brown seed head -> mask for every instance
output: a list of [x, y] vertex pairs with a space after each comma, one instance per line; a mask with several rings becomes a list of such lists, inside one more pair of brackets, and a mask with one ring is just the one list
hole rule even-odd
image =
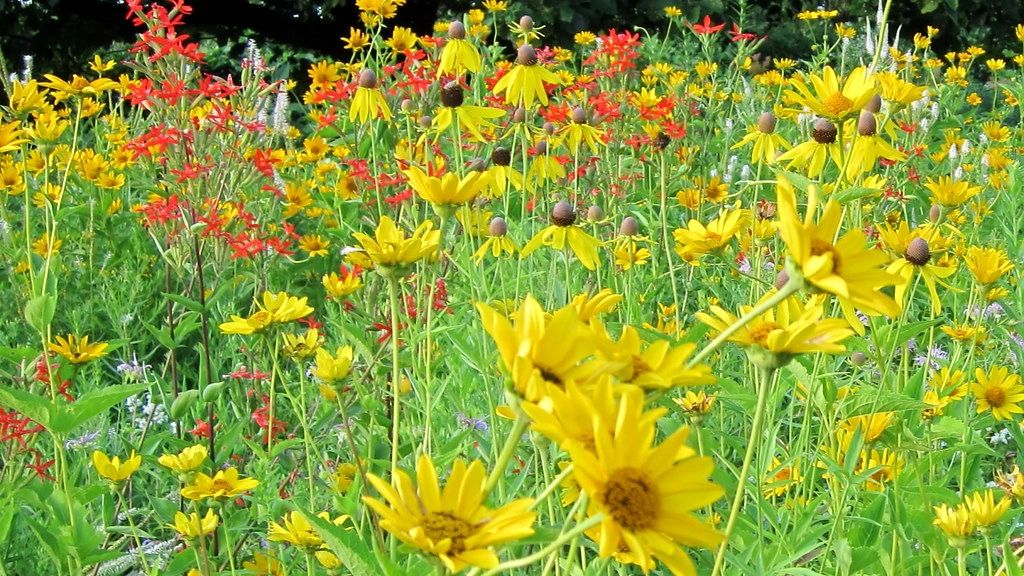
[[466, 30], [464, 25], [462, 21], [455, 20], [450, 23], [448, 31], [448, 37], [451, 39], [465, 39], [466, 35]]
[[443, 106], [448, 107], [460, 107], [464, 102], [464, 92], [462, 87], [455, 81], [450, 81], [441, 88], [440, 95], [440, 99]]
[[507, 224], [504, 218], [499, 216], [492, 218], [489, 224], [489, 232], [491, 236], [498, 236], [498, 237], [506, 235], [508, 228]]
[[620, 235], [627, 236], [635, 236], [638, 232], [638, 222], [633, 216], [627, 216], [622, 221], [620, 227]]
[[861, 136], [872, 136], [876, 134], [877, 128], [877, 122], [873, 113], [866, 110], [862, 110], [859, 117], [857, 126], [858, 132]]
[[519, 47], [516, 63], [522, 65], [529, 66], [537, 64], [537, 58], [536, 51], [530, 44], [525, 44]]
[[432, 116], [426, 114], [419, 117], [418, 122], [421, 128], [426, 129], [431, 128], [433, 119]]
[[788, 283], [790, 278], [788, 274], [785, 270], [780, 270], [777, 275], [775, 281], [775, 285], [776, 289], [780, 290]]
[[553, 224], [560, 226], [570, 226], [575, 222], [576, 218], [575, 211], [571, 204], [563, 200], [556, 203], [552, 209], [551, 214], [551, 220]]
[[408, 113], [412, 112], [415, 108], [415, 103], [410, 99], [406, 98], [401, 101], [400, 107], [403, 112]]
[[526, 111], [524, 107], [518, 107], [514, 112], [512, 118], [513, 122], [520, 123], [524, 122], [526, 118]]
[[905, 259], [916, 266], [922, 266], [926, 264], [930, 261], [931, 257], [930, 247], [924, 238], [918, 237], [910, 241], [904, 254]]
[[377, 78], [375, 72], [369, 68], [365, 68], [360, 71], [358, 78], [358, 83], [359, 87], [372, 89], [377, 87]]
[[850, 357], [851, 362], [856, 366], [863, 366], [866, 362], [866, 355], [862, 352], [853, 352]]
[[587, 214], [587, 220], [591, 222], [596, 222], [601, 220], [604, 216], [604, 211], [599, 205], [593, 205], [588, 208]]
[[757, 125], [760, 132], [768, 134], [773, 133], [776, 127], [777, 119], [773, 112], [764, 112], [759, 117]]
[[499, 166], [509, 166], [511, 162], [511, 153], [508, 148], [498, 147], [492, 151], [491, 158], [492, 163]]
[[536, 146], [536, 150], [538, 155], [543, 155], [547, 153], [548, 146], [546, 140], [541, 140]]
[[837, 137], [837, 127], [831, 122], [824, 118], [819, 118], [814, 123], [812, 131], [812, 138], [817, 142], [823, 144], [831, 144], [835, 142]]
[[572, 110], [572, 114], [571, 118], [573, 123], [580, 124], [587, 124], [587, 114], [585, 109], [581, 107], [577, 106]]
[[548, 121], [543, 124], [542, 128], [546, 134], [550, 135], [554, 134], [557, 128], [553, 122]]
[[930, 207], [929, 214], [929, 220], [934, 223], [936, 223], [940, 220], [942, 211], [940, 204], [934, 204]]
[[534, 26], [534, 20], [528, 15], [523, 15], [519, 21], [519, 28], [525, 32], [529, 32], [533, 30]]
[[872, 113], [878, 113], [881, 108], [882, 101], [880, 96], [876, 94], [864, 105], [863, 109]]

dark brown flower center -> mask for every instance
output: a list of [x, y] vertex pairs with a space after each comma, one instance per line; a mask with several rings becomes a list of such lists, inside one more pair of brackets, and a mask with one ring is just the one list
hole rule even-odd
[[421, 522], [422, 528], [429, 539], [436, 543], [448, 539], [452, 540], [448, 555], [456, 555], [466, 550], [465, 539], [475, 534], [475, 527], [468, 522], [448, 512], [433, 512], [424, 517]]
[[1006, 402], [1006, 393], [1001, 387], [995, 386], [989, 386], [984, 392], [985, 399], [990, 406], [994, 408], [1001, 408]]
[[635, 468], [621, 468], [611, 474], [600, 496], [600, 500], [614, 520], [625, 529], [634, 532], [641, 531], [650, 528], [656, 521], [660, 505], [660, 496], [647, 474], [643, 471]]

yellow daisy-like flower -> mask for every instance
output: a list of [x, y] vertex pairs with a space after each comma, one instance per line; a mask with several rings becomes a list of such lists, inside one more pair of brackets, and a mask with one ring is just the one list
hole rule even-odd
[[359, 29], [350, 26], [350, 32], [348, 36], [340, 38], [344, 43], [345, 48], [353, 52], [358, 52], [370, 45], [370, 38], [367, 33]]
[[259, 310], [245, 318], [235, 315], [231, 315], [230, 321], [222, 323], [219, 327], [222, 332], [226, 334], [232, 334], [249, 335], [260, 332], [272, 324], [272, 314], [264, 310]]
[[338, 63], [324, 60], [316, 63], [311, 66], [307, 72], [311, 82], [311, 86], [313, 90], [320, 90], [328, 88], [341, 79]]
[[542, 246], [546, 246], [559, 251], [563, 250], [568, 246], [587, 270], [596, 270], [600, 263], [598, 248], [602, 246], [602, 242], [598, 240], [574, 224], [576, 220], [576, 214], [574, 208], [565, 201], [560, 201], [553, 207], [551, 215], [552, 225], [541, 230], [525, 245], [520, 253], [520, 257], [524, 258]]
[[[267, 539], [272, 542], [283, 542], [307, 551], [315, 551], [324, 546], [324, 541], [301, 513], [294, 511], [285, 514], [280, 524], [272, 521], [269, 524]], [[322, 512], [317, 516], [338, 526], [343, 523], [350, 517], [343, 515], [332, 520], [328, 512]]]
[[862, 451], [857, 466], [854, 471], [855, 474], [862, 474], [868, 471], [873, 470], [865, 481], [865, 488], [870, 491], [879, 492], [884, 491], [887, 485], [892, 483], [902, 470], [904, 462], [898, 454], [888, 449], [871, 449]]
[[439, 178], [427, 174], [417, 167], [412, 167], [404, 171], [409, 180], [410, 185], [420, 197], [427, 201], [440, 213], [447, 216], [453, 214], [456, 207], [469, 203], [475, 198], [486, 183], [481, 172], [473, 171], [461, 178], [453, 172], [448, 172]]
[[330, 478], [330, 486], [332, 490], [338, 494], [343, 495], [347, 493], [352, 485], [358, 472], [357, 465], [347, 462], [337, 464]]
[[999, 522], [1009, 509], [1012, 501], [1004, 497], [996, 504], [994, 492], [990, 489], [965, 496], [964, 501], [971, 521], [983, 532]]
[[285, 323], [300, 319], [312, 313], [315, 310], [307, 304], [309, 298], [305, 297], [299, 298], [288, 294], [284, 292], [273, 293], [269, 291], [264, 291], [261, 298], [261, 309], [269, 313], [272, 322], [281, 323]]
[[28, 139], [20, 137], [22, 133], [18, 130], [20, 123], [19, 121], [15, 121], [5, 124], [0, 123], [0, 153], [15, 151], [19, 148], [19, 145], [29, 141]]
[[[562, 389], [555, 387], [550, 388], [547, 396], [539, 402], [524, 401], [520, 405], [525, 414], [530, 417], [532, 429], [548, 438], [565, 450], [576, 443], [591, 452], [595, 451], [593, 422], [596, 417], [613, 423], [618, 412], [618, 404], [613, 393], [613, 388], [609, 378], [603, 378], [591, 389], [581, 388], [575, 381], [567, 381]], [[649, 419], [652, 424], [665, 413], [664, 409], [658, 408], [645, 413], [644, 418]]]
[[510, 70], [498, 80], [493, 89], [495, 95], [504, 94], [506, 104], [524, 107], [528, 110], [532, 109], [535, 100], [545, 107], [549, 101], [544, 84], [560, 85], [562, 82], [559, 76], [538, 63], [535, 49], [528, 44], [523, 44], [519, 49], [517, 60]]
[[493, 510], [483, 504], [486, 471], [480, 461], [473, 461], [468, 467], [463, 460], [456, 460], [442, 491], [434, 464], [428, 455], [419, 456], [415, 483], [404, 471], [397, 471], [392, 486], [376, 475], [367, 476], [370, 482], [382, 496], [383, 500], [367, 497], [362, 500], [380, 516], [379, 525], [400, 540], [438, 558], [450, 572], [459, 572], [469, 565], [486, 569], [494, 568], [499, 562], [493, 547], [532, 535], [536, 512], [529, 511], [534, 501], [529, 498], [519, 499]]
[[330, 241], [319, 235], [306, 234], [300, 237], [298, 244], [300, 249], [308, 253], [310, 257], [320, 257], [325, 256], [329, 253]]
[[282, 351], [285, 357], [298, 361], [304, 360], [310, 356], [319, 349], [321, 341], [319, 331], [315, 328], [309, 328], [305, 333], [296, 335], [286, 333], [283, 337]]
[[686, 228], [677, 229], [673, 231], [673, 237], [676, 243], [675, 250], [684, 260], [690, 261], [694, 255], [706, 254], [722, 248], [728, 244], [742, 231], [749, 221], [750, 211], [735, 209], [725, 210], [717, 217], [709, 222], [706, 226], [698, 220], [691, 219]]
[[192, 540], [213, 534], [219, 524], [219, 517], [212, 509], [208, 509], [205, 515], [201, 517], [195, 512], [187, 514], [187, 515], [179, 511], [175, 513], [174, 523], [167, 526], [176, 531], [179, 535], [187, 540]]
[[56, 342], [49, 343], [48, 347], [49, 351], [57, 354], [64, 358], [73, 364], [83, 364], [102, 357], [106, 355], [109, 344], [105, 342], [98, 342], [90, 343], [88, 336], [79, 337], [69, 333], [66, 338], [61, 336], [56, 336]]
[[924, 186], [932, 193], [932, 201], [947, 207], [954, 207], [959, 206], [965, 203], [981, 192], [981, 186], [971, 186], [968, 182], [960, 180], [954, 180], [952, 177], [944, 176], [934, 181], [931, 177], [927, 178]]
[[639, 565], [646, 573], [660, 561], [674, 574], [694, 575], [696, 568], [683, 546], [711, 548], [722, 542], [722, 535], [691, 513], [717, 501], [724, 493], [723, 489], [708, 479], [713, 469], [712, 459], [705, 457], [696, 457], [683, 446], [689, 430], [682, 427], [658, 445], [654, 445], [654, 421], [644, 416], [644, 395], [640, 389], [632, 388], [621, 395], [616, 417], [612, 422], [596, 417], [592, 422], [594, 433], [594, 449], [590, 450], [578, 443], [569, 445], [576, 480], [583, 492], [590, 496], [589, 514], [603, 513], [603, 520], [588, 535], [598, 543], [600, 557], [605, 558], [615, 556], [618, 560]]
[[231, 467], [219, 471], [212, 477], [200, 472], [195, 478], [191, 484], [187, 485], [181, 489], [181, 495], [191, 500], [232, 498], [251, 490], [259, 485], [259, 481], [252, 478], [241, 478], [236, 467]]
[[178, 454], [164, 454], [158, 458], [158, 463], [180, 474], [189, 473], [199, 468], [208, 456], [208, 451], [205, 445], [199, 444], [187, 447]]
[[800, 473], [799, 467], [794, 463], [784, 464], [774, 455], [762, 485], [762, 489], [766, 498], [776, 498], [784, 495], [793, 487], [797, 484], [802, 481], [803, 477]]
[[330, 298], [341, 300], [351, 295], [364, 286], [360, 275], [349, 271], [343, 270], [344, 276], [340, 276], [336, 273], [331, 273], [322, 277], [322, 284]]
[[716, 400], [716, 396], [706, 394], [704, 390], [695, 391], [691, 390], [687, 390], [682, 398], [674, 398], [673, 401], [683, 410], [692, 416], [701, 416], [709, 412]]
[[372, 119], [381, 118], [385, 120], [390, 120], [392, 116], [391, 111], [383, 95], [379, 89], [376, 75], [372, 70], [364, 69], [359, 74], [358, 85], [351, 100], [349, 115], [350, 121], [355, 122], [358, 118], [359, 124], [364, 124]]
[[962, 504], [952, 508], [945, 504], [934, 507], [935, 517], [933, 524], [939, 527], [954, 547], [962, 547], [966, 545], [966, 539], [975, 532], [976, 527], [970, 516], [968, 509]]
[[538, 402], [547, 396], [550, 387], [560, 387], [570, 380], [579, 380], [588, 374], [587, 369], [580, 364], [595, 352], [594, 334], [579, 318], [575, 308], [567, 306], [555, 312], [550, 318], [534, 297], [528, 294], [514, 314], [514, 324], [503, 314], [483, 303], [476, 303], [484, 327], [495, 343], [504, 366], [511, 376], [515, 391], [527, 401]]
[[592, 295], [583, 292], [575, 296], [568, 305], [575, 308], [578, 314], [580, 321], [587, 323], [599, 316], [605, 314], [614, 310], [623, 299], [623, 296], [614, 292], [610, 288], [605, 288]]
[[979, 325], [977, 326], [967, 323], [960, 323], [962, 324], [945, 325], [941, 327], [942, 331], [956, 341], [963, 342], [973, 341], [977, 344], [984, 342], [987, 338], [987, 327]]
[[863, 65], [851, 71], [840, 87], [840, 77], [829, 65], [822, 70], [821, 75], [809, 74], [798, 75], [790, 80], [791, 90], [787, 90], [785, 94], [789, 101], [796, 106], [809, 108], [817, 115], [836, 121], [840, 121], [858, 114], [864, 106], [876, 93], [875, 81]]
[[[614, 373], [620, 382], [646, 389], [666, 389], [681, 386], [695, 386], [712, 384], [717, 380], [707, 365], [701, 364], [691, 367], [687, 367], [687, 362], [696, 350], [696, 344], [689, 343], [673, 346], [666, 340], [659, 340], [645, 345], [637, 330], [631, 326], [625, 326], [618, 341], [609, 341], [601, 348], [601, 355], [612, 362], [622, 364], [622, 368]], [[603, 326], [596, 329], [603, 332]]]
[[1008, 257], [1004, 249], [997, 248], [972, 246], [967, 249], [964, 258], [964, 262], [977, 283], [982, 286], [988, 286], [996, 282], [1015, 267]]
[[373, 262], [378, 272], [386, 276], [390, 274], [399, 277], [412, 264], [422, 259], [436, 256], [440, 240], [440, 231], [433, 229], [433, 223], [429, 221], [422, 222], [408, 239], [389, 216], [383, 216], [377, 227], [373, 237], [363, 233], [354, 233], [353, 237], [357, 240]]
[[272, 556], [259, 552], [255, 552], [251, 561], [243, 562], [242, 567], [250, 571], [256, 576], [284, 576], [285, 574], [283, 565], [279, 560]]
[[806, 282], [817, 289], [838, 296], [848, 320], [855, 330], [864, 330], [851, 308], [855, 307], [867, 313], [881, 313], [894, 318], [900, 311], [899, 303], [880, 291], [881, 287], [901, 283], [899, 277], [884, 271], [887, 258], [882, 251], [868, 249], [863, 232], [857, 229], [846, 232], [836, 241], [842, 218], [842, 207], [833, 199], [828, 201], [819, 220], [815, 222], [818, 205], [817, 187], [811, 185], [805, 217], [802, 222], [797, 214], [794, 188], [786, 179], [778, 179], [777, 193], [780, 235], [788, 248], [789, 257]]
[[[773, 359], [780, 365], [784, 364], [796, 355], [804, 353], [839, 353], [845, 350], [841, 342], [853, 333], [846, 321], [838, 319], [821, 319], [824, 313], [823, 298], [817, 295], [804, 304], [792, 296], [776, 307], [768, 310], [731, 335], [728, 340], [743, 345], [753, 357], [762, 357], [767, 352], [766, 361]], [[739, 317], [714, 304], [710, 307], [711, 315], [700, 311], [695, 316], [697, 320], [720, 332], [738, 321]], [[776, 294], [770, 291], [762, 297], [759, 303], [771, 298]], [[743, 315], [751, 310], [753, 306], [742, 306], [740, 310]]]
[[1018, 374], [1010, 372], [1008, 368], [1000, 366], [995, 366], [986, 371], [980, 368], [976, 368], [975, 373], [976, 383], [971, 386], [971, 390], [977, 400], [977, 413], [990, 411], [996, 420], [1012, 419], [1014, 414], [1023, 414], [1024, 410], [1020, 405], [1024, 398], [1024, 386], [1021, 382]]
[[140, 466], [142, 461], [142, 456], [132, 451], [129, 457], [122, 462], [119, 456], [109, 457], [103, 452], [97, 450], [92, 453], [92, 462], [98, 473], [102, 477], [115, 484], [123, 482], [128, 479]]
[[329, 384], [344, 379], [350, 372], [353, 359], [353, 350], [350, 346], [338, 347], [334, 355], [322, 348], [317, 349], [316, 354], [316, 363], [312, 374], [322, 382]]

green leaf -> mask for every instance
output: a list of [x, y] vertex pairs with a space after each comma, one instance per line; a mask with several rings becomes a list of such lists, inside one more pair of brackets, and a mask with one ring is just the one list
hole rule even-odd
[[55, 314], [56, 304], [56, 297], [49, 293], [45, 293], [38, 296], [34, 297], [26, 303], [24, 310], [24, 315], [27, 322], [41, 334], [45, 334], [47, 329]]
[[160, 330], [148, 322], [143, 324], [144, 328], [164, 347], [171, 350], [175, 349], [177, 345], [171, 337], [167, 330], [162, 328]]
[[831, 197], [841, 204], [876, 194], [880, 191], [876, 189], [859, 186], [842, 190], [836, 193]]
[[205, 310], [205, 307], [197, 301], [177, 294], [163, 292], [162, 295], [168, 299], [183, 306], [188, 309], [202, 314]]
[[54, 405], [47, 399], [23, 390], [0, 385], [0, 407], [13, 409], [49, 429], [54, 409]]
[[35, 358], [40, 353], [36, 349], [24, 347], [20, 348], [6, 347], [0, 347], [0, 358], [11, 362], [18, 363]]
[[357, 532], [346, 530], [327, 521], [297, 506], [296, 511], [305, 518], [332, 551], [353, 574], [380, 574], [382, 566], [388, 574], [397, 573], [397, 567], [389, 567], [377, 565], [371, 550], [362, 540]]
[[132, 384], [130, 385], [116, 385], [92, 391], [83, 395], [74, 403], [62, 409], [54, 420], [52, 428], [55, 432], [68, 433], [92, 418], [124, 400], [145, 390], [147, 386], [140, 384]]

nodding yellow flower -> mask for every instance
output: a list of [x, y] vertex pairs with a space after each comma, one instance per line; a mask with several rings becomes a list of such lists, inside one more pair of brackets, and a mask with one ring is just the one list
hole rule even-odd
[[48, 350], [61, 356], [73, 364], [83, 364], [102, 357], [106, 355], [109, 344], [105, 342], [99, 342], [89, 343], [89, 336], [85, 336], [79, 337], [69, 333], [66, 337], [60, 336], [56, 336], [56, 342], [52, 342], [48, 344]]
[[616, 418], [591, 418], [593, 449], [582, 443], [573, 443], [568, 446], [574, 468], [574, 476], [582, 491], [591, 497], [587, 514], [604, 513], [603, 521], [586, 534], [598, 544], [599, 556], [637, 565], [647, 573], [660, 562], [673, 574], [695, 574], [694, 566], [684, 546], [711, 548], [722, 542], [723, 536], [692, 513], [720, 499], [725, 491], [709, 479], [715, 465], [710, 458], [697, 456], [684, 446], [689, 431], [687, 427], [679, 428], [658, 445], [654, 444], [656, 416], [664, 413], [662, 409], [655, 409], [654, 414], [644, 410], [644, 392], [631, 386], [617, 400]]
[[840, 444], [845, 448], [854, 434], [859, 430], [865, 443], [873, 442], [881, 437], [884, 432], [896, 422], [896, 413], [885, 411], [850, 417], [841, 423], [836, 433], [840, 438]]
[[882, 224], [879, 229], [886, 229], [891, 239], [898, 239], [902, 251], [890, 246], [898, 256], [885, 270], [901, 277], [903, 282], [897, 285], [895, 295], [897, 301], [904, 305], [909, 288], [913, 285], [913, 278], [916, 273], [924, 282], [930, 296], [932, 313], [937, 315], [941, 312], [942, 304], [937, 291], [937, 284], [940, 283], [948, 289], [952, 289], [949, 285], [940, 281], [956, 273], [956, 265], [941, 265], [932, 249], [933, 245], [941, 247], [943, 242], [937, 235], [938, 229], [934, 227], [923, 229], [916, 229], [912, 232], [908, 229], [905, 221], [901, 221], [899, 229], [893, 230]]
[[474, 253], [472, 257], [478, 264], [489, 254], [494, 258], [498, 258], [504, 255], [513, 255], [519, 248], [515, 243], [507, 234], [507, 224], [503, 218], [497, 217], [490, 221], [487, 232], [489, 236]]
[[946, 535], [950, 545], [956, 548], [962, 548], [966, 545], [967, 539], [975, 532], [976, 527], [970, 516], [968, 509], [962, 503], [953, 508], [945, 504], [934, 507], [935, 517], [933, 524], [939, 527], [942, 532]]
[[478, 459], [467, 466], [463, 460], [456, 460], [442, 490], [438, 478], [438, 473], [430, 457], [424, 454], [418, 458], [415, 483], [404, 471], [396, 471], [390, 485], [376, 475], [368, 475], [368, 479], [382, 498], [363, 497], [363, 501], [380, 517], [379, 525], [401, 541], [438, 558], [449, 571], [458, 572], [469, 566], [492, 568], [498, 565], [498, 558], [492, 547], [532, 535], [536, 513], [530, 510], [534, 501], [530, 498], [517, 499], [497, 509], [489, 509], [483, 502], [486, 471]]
[[428, 220], [420, 224], [408, 239], [389, 216], [383, 216], [372, 237], [363, 233], [353, 233], [354, 237], [373, 262], [376, 270], [384, 276], [393, 275], [398, 278], [412, 264], [424, 258], [432, 258], [437, 254], [440, 240], [440, 231], [433, 229], [433, 223]]
[[168, 524], [168, 527], [172, 528], [182, 537], [187, 540], [192, 540], [213, 534], [219, 524], [219, 517], [212, 509], [208, 509], [205, 515], [201, 517], [195, 511], [186, 515], [179, 511], [175, 513], [173, 524]]
[[884, 271], [887, 258], [882, 251], [868, 248], [863, 232], [855, 228], [838, 237], [842, 207], [833, 199], [828, 200], [819, 220], [815, 221], [818, 210], [817, 186], [812, 185], [809, 190], [808, 206], [803, 221], [797, 215], [795, 191], [786, 178], [780, 178], [777, 188], [779, 223], [779, 232], [788, 249], [789, 257], [806, 282], [820, 290], [838, 296], [845, 316], [855, 330], [864, 330], [854, 311], [854, 307], [869, 314], [880, 313], [893, 317], [899, 314], [900, 306], [894, 299], [881, 292], [879, 288], [902, 282], [899, 277]]
[[404, 5], [406, 0], [356, 0], [356, 5], [359, 11], [366, 12], [376, 15], [383, 19], [389, 19], [395, 17], [397, 12], [398, 7]]
[[[326, 544], [308, 521], [300, 512], [292, 511], [284, 515], [281, 524], [271, 521], [269, 525], [267, 539], [272, 542], [284, 542], [308, 552], [312, 552], [321, 548]], [[338, 527], [350, 518], [345, 514], [332, 520], [329, 513], [325, 511], [318, 514], [319, 518], [328, 521]]]
[[133, 450], [128, 458], [122, 462], [119, 456], [109, 457], [103, 452], [97, 450], [92, 453], [92, 461], [95, 468], [100, 476], [115, 484], [123, 482], [129, 478], [140, 466], [142, 461], [141, 455], [136, 454]]
[[495, 95], [504, 94], [506, 104], [520, 106], [528, 110], [532, 109], [535, 101], [545, 106], [549, 103], [545, 84], [560, 85], [561, 81], [559, 76], [538, 63], [535, 49], [528, 44], [523, 44], [519, 49], [517, 59], [512, 68], [499, 79], [492, 90]]
[[241, 478], [236, 467], [229, 468], [217, 471], [213, 477], [199, 472], [192, 482], [181, 489], [181, 496], [192, 500], [233, 498], [253, 489], [259, 485], [259, 481], [252, 478]]
[[986, 287], [996, 282], [1013, 269], [1014, 265], [1010, 260], [1004, 250], [1000, 248], [971, 246], [967, 250], [964, 256], [964, 262], [978, 285]]
[[[712, 384], [717, 380], [707, 365], [700, 364], [690, 367], [687, 362], [696, 350], [696, 344], [690, 343], [673, 346], [666, 340], [661, 339], [648, 343], [641, 339], [638, 331], [631, 326], [625, 326], [618, 341], [613, 341], [607, 338], [599, 338], [599, 355], [611, 362], [622, 366], [617, 370], [611, 371], [622, 384], [629, 384], [647, 390]], [[597, 332], [601, 333], [605, 330], [598, 324]]]
[[468, 73], [478, 73], [482, 68], [482, 61], [476, 46], [467, 40], [465, 25], [460, 21], [453, 21], [448, 28], [448, 36], [440, 55], [436, 76], [439, 78], [446, 75], [460, 77]]
[[651, 253], [649, 249], [640, 245], [639, 240], [650, 241], [646, 239], [638, 236], [621, 236], [616, 239], [613, 251], [615, 261], [615, 265], [624, 271], [629, 270], [635, 266], [642, 266], [646, 264], [651, 257]]
[[729, 148], [735, 150], [753, 143], [751, 158], [751, 163], [772, 163], [776, 161], [777, 157], [782, 151], [791, 147], [790, 143], [775, 131], [776, 121], [775, 115], [770, 112], [765, 112], [760, 117], [758, 122], [750, 126], [747, 133], [740, 141]]
[[885, 491], [886, 485], [893, 482], [902, 470], [904, 463], [903, 459], [896, 453], [887, 448], [882, 450], [874, 449], [862, 451], [859, 458], [858, 465], [855, 469], [855, 474], [862, 474], [872, 469], [873, 471], [865, 481], [865, 488], [871, 491], [878, 492]]
[[811, 109], [817, 115], [836, 121], [841, 121], [859, 114], [861, 110], [876, 93], [875, 81], [864, 66], [854, 68], [840, 86], [840, 78], [830, 66], [826, 66], [820, 75], [814, 74], [797, 75], [789, 81], [792, 88], [784, 93], [790, 103]]
[[479, 193], [486, 183], [482, 172], [474, 171], [460, 178], [455, 172], [448, 172], [440, 178], [428, 175], [417, 167], [412, 167], [402, 172], [407, 176], [410, 185], [419, 196], [431, 204], [438, 213], [444, 216], [452, 215], [457, 207], [471, 202]]
[[350, 121], [358, 121], [363, 124], [374, 118], [382, 118], [389, 121], [392, 116], [391, 111], [383, 95], [379, 89], [376, 75], [372, 70], [364, 69], [359, 74], [358, 85], [352, 97], [349, 114]]
[[582, 265], [589, 270], [596, 270], [600, 264], [598, 248], [602, 246], [602, 242], [598, 240], [574, 224], [576, 220], [575, 209], [565, 201], [559, 201], [552, 210], [551, 225], [539, 231], [523, 248], [520, 253], [520, 258], [525, 258], [543, 245], [559, 251], [564, 250], [568, 246], [579, 260]]
[[186, 474], [196, 470], [206, 459], [209, 453], [205, 445], [198, 444], [184, 448], [179, 454], [164, 454], [158, 458], [158, 463], [180, 474]]
[[[595, 452], [593, 422], [596, 418], [614, 423], [617, 414], [618, 404], [610, 377], [604, 377], [599, 379], [595, 385], [584, 387], [571, 380], [566, 382], [563, 388], [552, 387], [547, 396], [539, 402], [524, 401], [520, 405], [523, 411], [531, 419], [531, 429], [548, 438], [564, 449], [576, 444], [591, 452]], [[643, 418], [648, 419], [653, 423], [666, 412], [661, 407], [644, 413]]]
[[1012, 419], [1014, 414], [1023, 414], [1024, 410], [1020, 405], [1024, 400], [1024, 384], [1021, 384], [1019, 375], [1002, 366], [995, 366], [986, 371], [980, 368], [976, 368], [975, 373], [976, 383], [971, 386], [971, 390], [977, 400], [977, 413], [991, 411], [993, 416], [996, 420]]
[[20, 121], [13, 121], [6, 124], [0, 123], [0, 153], [9, 152], [19, 149], [19, 145], [29, 141], [27, 138], [22, 138], [22, 132], [18, 129]]
[[983, 533], [999, 522], [1008, 510], [1011, 504], [1011, 500], [1004, 497], [996, 504], [993, 490], [984, 490], [965, 497], [963, 502], [966, 506], [971, 520]]
[[614, 292], [610, 288], [605, 288], [592, 295], [585, 293], [577, 294], [568, 305], [576, 309], [580, 321], [587, 323], [601, 315], [608, 313], [614, 310], [623, 299], [623, 296]]
[[337, 347], [334, 355], [322, 348], [316, 349], [316, 364], [312, 374], [323, 383], [330, 384], [343, 379], [350, 373], [353, 360], [353, 349], [349, 346]]
[[491, 132], [499, 127], [492, 121], [505, 115], [505, 111], [495, 108], [464, 104], [463, 88], [453, 81], [444, 85], [441, 90], [441, 98], [442, 106], [436, 110], [431, 127], [437, 134], [435, 141], [439, 138], [441, 133], [456, 124], [462, 133], [468, 133], [472, 139], [481, 142], [487, 141], [483, 131]]

